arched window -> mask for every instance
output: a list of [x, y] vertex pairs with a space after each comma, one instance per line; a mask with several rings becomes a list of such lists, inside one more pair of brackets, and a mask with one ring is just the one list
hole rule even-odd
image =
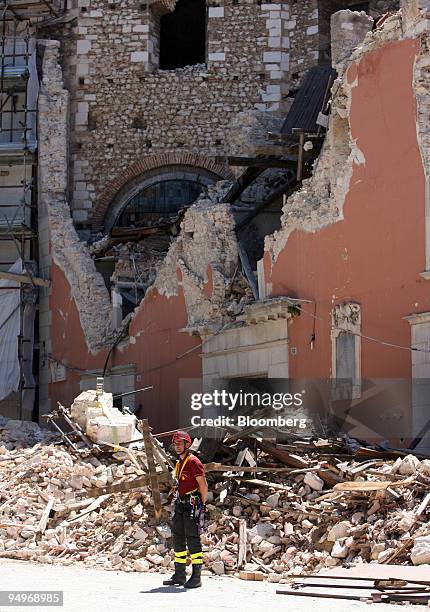
[[174, 11], [161, 17], [160, 24], [160, 68], [169, 70], [205, 62], [206, 50], [206, 0], [179, 0]]
[[190, 205], [195, 201], [202, 191], [204, 186], [200, 182], [189, 180], [174, 179], [157, 182], [143, 189], [132, 198], [123, 209], [116, 223], [116, 227], [138, 227], [164, 216], [167, 216], [175, 213], [181, 209]]

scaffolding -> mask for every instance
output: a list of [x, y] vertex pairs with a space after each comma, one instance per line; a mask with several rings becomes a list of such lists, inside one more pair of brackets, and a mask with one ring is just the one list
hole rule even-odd
[[[35, 344], [34, 336], [37, 298], [37, 285], [35, 281], [38, 257], [37, 230], [37, 101], [39, 82], [37, 67], [35, 25], [42, 20], [57, 18], [60, 12], [53, 2], [46, 0], [11, 0], [0, 2], [0, 279], [6, 280], [0, 289], [19, 291], [19, 328], [17, 336], [17, 356], [19, 371], [19, 384], [15, 394], [16, 406], [9, 407], [9, 416], [32, 419], [36, 392], [35, 375], [33, 371]], [[19, 262], [19, 274], [16, 273], [16, 262]], [[9, 272], [15, 263], [14, 273]], [[2, 404], [0, 395], [0, 414]]]

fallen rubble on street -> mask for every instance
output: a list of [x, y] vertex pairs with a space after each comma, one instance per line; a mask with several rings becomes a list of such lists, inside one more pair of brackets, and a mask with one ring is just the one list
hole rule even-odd
[[[216, 574], [236, 574], [245, 579], [267, 579], [272, 582], [287, 582], [293, 575], [313, 574], [321, 570], [352, 563], [397, 564], [430, 564], [430, 530], [427, 520], [429, 502], [430, 460], [399, 452], [387, 452], [356, 445], [354, 451], [341, 440], [302, 439], [286, 444], [275, 444], [256, 437], [242, 437], [226, 433], [211, 462], [206, 463], [210, 491], [207, 530], [202, 536], [206, 568]], [[169, 519], [171, 501], [168, 496], [171, 464], [160, 467], [161, 458], [169, 458], [160, 445], [153, 448], [158, 466], [148, 480], [144, 470], [150, 465], [144, 446], [138, 441], [129, 447], [73, 449], [54, 434], [35, 425], [3, 420], [0, 427], [0, 557], [63, 564], [81, 562], [86, 565], [140, 572], [168, 572], [172, 564]], [[159, 490], [160, 520], [155, 516], [150, 488], [155, 474]]]

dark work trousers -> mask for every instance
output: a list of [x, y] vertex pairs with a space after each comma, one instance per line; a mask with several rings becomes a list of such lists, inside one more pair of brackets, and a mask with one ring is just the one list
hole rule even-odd
[[189, 551], [192, 556], [197, 553], [201, 553], [202, 549], [199, 532], [199, 519], [191, 518], [191, 505], [187, 502], [183, 502], [176, 500], [174, 508], [174, 513], [172, 523], [173, 545], [175, 552]]

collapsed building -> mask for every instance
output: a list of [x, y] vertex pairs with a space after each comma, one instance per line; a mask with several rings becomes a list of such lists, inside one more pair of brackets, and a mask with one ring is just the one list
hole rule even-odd
[[81, 0], [60, 6], [10, 0], [3, 10], [1, 171], [2, 212], [1, 277], [4, 320], [0, 319], [5, 357], [0, 367], [2, 413], [36, 419], [60, 402], [68, 406], [81, 390], [93, 388], [96, 376], [104, 376], [106, 389], [159, 429], [179, 424], [180, 385], [187, 379], [209, 387], [212, 380], [245, 377], [340, 380], [333, 399], [357, 402], [347, 413], [353, 435], [369, 435], [362, 415], [374, 416], [376, 432], [401, 444], [421, 436], [425, 424], [429, 343], [427, 183], [427, 5], [422, 0], [353, 2], [335, 0], [276, 2], [161, 0], [145, 3]]

